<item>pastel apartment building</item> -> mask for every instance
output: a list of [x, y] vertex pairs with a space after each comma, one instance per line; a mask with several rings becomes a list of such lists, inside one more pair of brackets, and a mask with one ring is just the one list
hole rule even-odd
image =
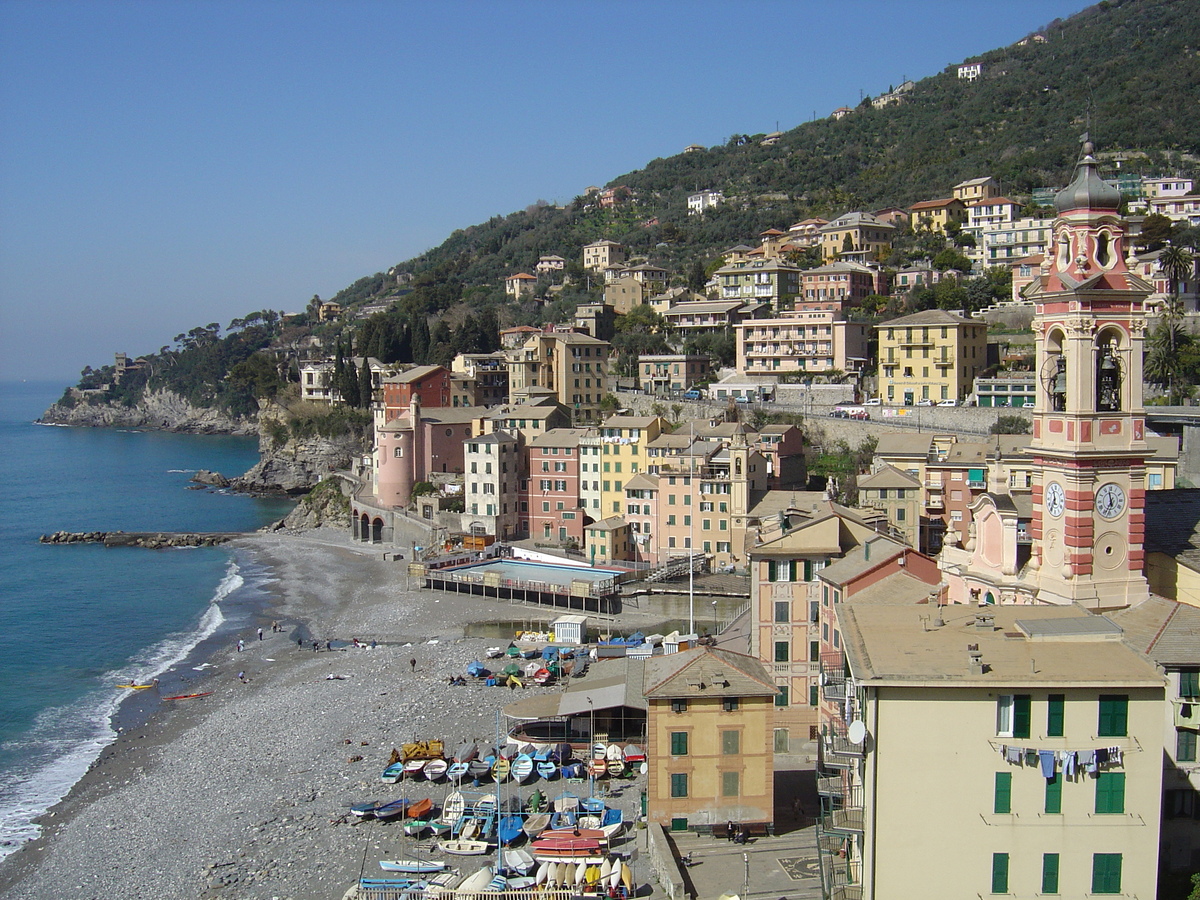
[[789, 309], [800, 292], [800, 269], [776, 259], [748, 259], [723, 266], [714, 273], [719, 286], [720, 298], [724, 300], [756, 301], [771, 304], [775, 310]]
[[701, 215], [705, 210], [718, 206], [726, 200], [722, 191], [705, 190], [688, 196], [688, 215]]
[[975, 379], [986, 366], [987, 326], [984, 322], [966, 318], [944, 310], [933, 309], [920, 312], [875, 326], [879, 342], [880, 391], [885, 403], [910, 406], [921, 400], [937, 401], [950, 399], [961, 400], [971, 393]]
[[847, 373], [858, 373], [866, 364], [870, 324], [845, 320], [842, 312], [830, 310], [795, 311], [775, 318], [753, 320], [735, 325], [737, 337], [737, 370], [744, 375], [802, 373], [820, 374], [836, 370]]
[[602, 271], [610, 266], [625, 262], [626, 255], [624, 247], [618, 243], [607, 240], [600, 240], [584, 246], [583, 251], [583, 265], [586, 270], [593, 271]]
[[945, 235], [951, 222], [962, 226], [967, 220], [966, 204], [954, 197], [918, 202], [910, 207], [911, 219], [914, 230], [924, 230]]
[[531, 439], [527, 447], [527, 477], [524, 495], [521, 501], [522, 531], [536, 541], [566, 545], [583, 546], [586, 511], [581, 505], [580, 468], [580, 441], [590, 433], [585, 429], [557, 428]]
[[735, 299], [731, 300], [707, 300], [679, 302], [672, 305], [661, 314], [683, 340], [693, 336], [720, 334], [741, 322], [769, 314], [770, 306], [768, 302]]
[[855, 211], [844, 214], [819, 229], [821, 254], [826, 262], [844, 260], [865, 263], [876, 260], [890, 251], [891, 242], [896, 230], [895, 226], [869, 213]]
[[598, 420], [601, 402], [608, 389], [608, 358], [611, 346], [607, 342], [573, 330], [554, 329], [531, 333], [521, 345], [507, 352], [510, 394], [536, 388], [552, 389], [558, 402], [569, 410], [576, 424]]
[[661, 396], [677, 396], [699, 382], [710, 380], [713, 374], [712, 358], [702, 354], [666, 354], [664, 355], [645, 355], [638, 358], [638, 380], [643, 392]]
[[1000, 184], [991, 176], [985, 176], [966, 180], [955, 185], [952, 190], [951, 195], [965, 204], [1001, 196]]
[[793, 305], [796, 310], [838, 310], [859, 306], [864, 298], [876, 293], [883, 293], [879, 289], [877, 271], [859, 263], [839, 261], [801, 272], [801, 294]]
[[462, 531], [471, 534], [493, 535], [500, 540], [510, 540], [520, 535], [519, 487], [522, 475], [522, 460], [519, 437], [504, 431], [494, 431], [487, 434], [472, 437], [465, 442], [463, 495], [465, 509], [461, 515]]
[[837, 712], [822, 721], [818, 790], [823, 802], [816, 838], [824, 896], [870, 900], [911, 897], [914, 884], [930, 900], [968, 896], [1155, 896], [1157, 883], [1165, 679], [1151, 663], [1124, 643], [1120, 627], [1077, 606], [966, 608], [850, 601], [836, 609], [844, 653], [822, 662], [822, 690]]
[[518, 301], [524, 297], [533, 295], [537, 282], [537, 278], [527, 273], [517, 273], [505, 278], [505, 291], [507, 296]]

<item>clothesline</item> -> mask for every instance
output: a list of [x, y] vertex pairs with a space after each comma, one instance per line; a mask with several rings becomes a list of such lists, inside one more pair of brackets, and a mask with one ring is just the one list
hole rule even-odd
[[1122, 765], [1123, 749], [1118, 746], [1077, 750], [1051, 750], [1014, 745], [1000, 744], [997, 749], [1002, 757], [1011, 764], [1039, 767], [1044, 778], [1052, 779], [1059, 770], [1065, 778], [1072, 778], [1084, 772], [1094, 775], [1101, 769]]

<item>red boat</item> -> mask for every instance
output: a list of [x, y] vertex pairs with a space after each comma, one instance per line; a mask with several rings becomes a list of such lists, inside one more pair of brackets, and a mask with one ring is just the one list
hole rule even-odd
[[552, 681], [554, 676], [548, 669], [543, 667], [537, 670], [533, 676], [534, 682], [539, 685], [545, 685]]
[[603, 851], [601, 842], [595, 839], [575, 838], [545, 842], [540, 838], [532, 842], [531, 847], [534, 857], [591, 857], [601, 855]]
[[607, 838], [601, 829], [589, 828], [560, 828], [541, 832], [535, 843], [555, 841], [567, 841], [588, 840], [603, 841]]

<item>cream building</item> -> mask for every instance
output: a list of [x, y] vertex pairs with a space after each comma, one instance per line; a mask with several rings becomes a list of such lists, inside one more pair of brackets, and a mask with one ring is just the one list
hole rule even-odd
[[1124, 644], [1115, 623], [1074, 606], [988, 609], [849, 602], [836, 610], [845, 657], [822, 663], [823, 691], [839, 712], [823, 723], [820, 745], [822, 813], [817, 839], [825, 897], [910, 900], [917, 884], [922, 898], [1056, 895], [1154, 897], [1156, 892], [1162, 762], [1160, 754], [1165, 680], [1147, 660]]
[[623, 263], [626, 257], [624, 247], [618, 243], [607, 240], [602, 240], [583, 246], [583, 267], [590, 271], [602, 271], [610, 266]]
[[889, 251], [891, 242], [896, 230], [895, 226], [871, 214], [857, 211], [844, 214], [819, 229], [820, 244], [823, 261], [830, 262], [839, 259], [864, 263], [875, 261], [880, 255]]
[[987, 327], [986, 322], [966, 318], [944, 310], [933, 308], [875, 326], [879, 341], [880, 392], [885, 404], [913, 405], [919, 401], [963, 400], [971, 393], [975, 377], [986, 367]]
[[573, 425], [598, 420], [600, 412], [600, 404], [608, 390], [608, 360], [610, 346], [608, 342], [571, 330], [551, 330], [531, 333], [519, 346], [506, 351], [509, 374], [509, 389], [512, 396], [537, 387], [553, 390], [558, 402], [570, 411]]
[[868, 357], [869, 324], [847, 320], [840, 310], [804, 310], [768, 318], [754, 319], [739, 323], [734, 328], [737, 338], [737, 372], [746, 375], [777, 375], [791, 373], [823, 374], [836, 370], [851, 374], [859, 372], [865, 367]]

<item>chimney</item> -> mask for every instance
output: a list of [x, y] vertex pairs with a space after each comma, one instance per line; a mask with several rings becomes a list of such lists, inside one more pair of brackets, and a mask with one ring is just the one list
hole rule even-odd
[[982, 675], [986, 669], [982, 659], [982, 652], [977, 649], [968, 651], [969, 663], [969, 670], [971, 675]]
[[978, 613], [975, 615], [974, 624], [976, 630], [985, 631], [994, 631], [994, 616], [988, 614]]

